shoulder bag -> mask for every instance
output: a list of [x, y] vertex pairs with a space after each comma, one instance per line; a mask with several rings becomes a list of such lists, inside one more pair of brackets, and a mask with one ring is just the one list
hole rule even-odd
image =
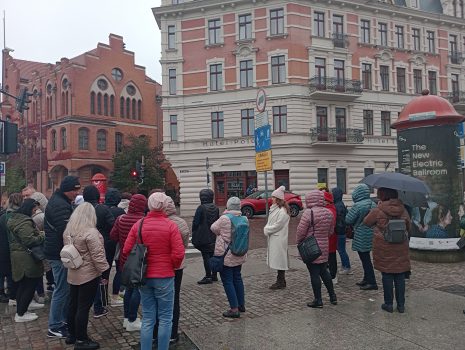
[[311, 226], [313, 233], [312, 235], [306, 237], [303, 241], [299, 243], [297, 247], [300, 255], [304, 263], [307, 264], [311, 263], [321, 256], [322, 252], [314, 235], [315, 231], [314, 226], [314, 217], [313, 210], [311, 210]]
[[[37, 246], [28, 247], [22, 243], [20, 239], [12, 232], [10, 231], [15, 240], [18, 244], [22, 246], [22, 247], [35, 261], [40, 262], [41, 262], [47, 258], [45, 256], [43, 244], [35, 245]], [[8, 221], [9, 217], [7, 217]]]
[[145, 277], [147, 266], [147, 253], [148, 249], [144, 244], [142, 238], [142, 229], [144, 218], [143, 218], [140, 223], [138, 230], [137, 238], [135, 244], [130, 253], [124, 265], [121, 277], [121, 283], [127, 287], [136, 288], [141, 286], [145, 284]]
[[209, 266], [212, 272], [215, 273], [221, 272], [223, 271], [224, 263], [225, 256], [226, 256], [230, 248], [230, 245], [227, 247], [224, 254], [220, 256], [214, 256], [209, 259]]

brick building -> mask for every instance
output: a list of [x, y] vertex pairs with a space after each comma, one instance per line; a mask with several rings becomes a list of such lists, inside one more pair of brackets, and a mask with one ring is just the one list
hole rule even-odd
[[224, 204], [231, 195], [243, 197], [248, 184], [264, 187], [264, 176], [255, 172], [254, 127], [256, 89], [264, 87], [268, 96], [267, 110], [272, 128], [273, 171], [269, 182], [272, 187], [284, 184], [292, 191], [302, 194], [313, 188], [317, 182], [328, 182], [330, 187], [339, 186], [348, 194], [364, 175], [385, 170], [394, 171], [397, 166], [396, 135], [390, 126], [406, 103], [424, 89], [449, 98], [457, 108], [464, 107], [465, 67], [462, 53], [465, 49], [464, 20], [464, 2], [453, 0], [412, 0], [254, 1], [162, 0], [162, 6], [152, 10], [162, 34], [162, 48], [164, 150], [181, 182], [181, 209], [184, 214], [192, 213], [198, 202], [198, 191], [207, 185], [207, 171], [213, 180], [211, 186], [215, 191], [217, 204]]
[[162, 139], [160, 99], [161, 85], [145, 75], [145, 68], [136, 64], [134, 53], [125, 49], [125, 45], [121, 36], [110, 34], [108, 44], [99, 43], [96, 48], [72, 59], [64, 58], [54, 64], [33, 62], [13, 58], [7, 49], [3, 51], [3, 85], [11, 93], [17, 95], [22, 87], [26, 87], [34, 94], [31, 99], [30, 109], [26, 111], [23, 119], [14, 108], [14, 101], [8, 98], [4, 98], [1, 111], [4, 118], [17, 122], [20, 128], [19, 137], [23, 160], [26, 156], [27, 178], [42, 192], [51, 193], [65, 175], [74, 174], [80, 176], [82, 184], [89, 184], [94, 173], [101, 172], [108, 177], [113, 169], [112, 156], [119, 151], [129, 135], [140, 136], [149, 135], [153, 146], [160, 144]]

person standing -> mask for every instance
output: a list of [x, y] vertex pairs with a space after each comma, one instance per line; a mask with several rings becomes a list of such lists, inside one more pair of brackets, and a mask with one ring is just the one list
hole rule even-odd
[[332, 192], [334, 200], [334, 204], [336, 208], [336, 224], [335, 229], [337, 237], [337, 250], [340, 256], [342, 269], [340, 270], [340, 274], [344, 275], [348, 275], [352, 274], [351, 269], [350, 260], [346, 250], [346, 225], [345, 218], [347, 214], [347, 209], [343, 201], [343, 191], [338, 187], [332, 189]]
[[[225, 256], [223, 270], [220, 274], [224, 289], [228, 299], [230, 307], [228, 311], [223, 312], [223, 316], [227, 318], [240, 318], [240, 312], [245, 312], [245, 297], [244, 286], [241, 274], [241, 269], [247, 258], [247, 254], [240, 256], [234, 255], [230, 249]], [[232, 242], [232, 222], [229, 214], [238, 217], [249, 225], [247, 218], [242, 216], [239, 197], [230, 197], [227, 202], [226, 210], [220, 218], [210, 227], [217, 237], [215, 245], [215, 256], [222, 256], [228, 247]]]
[[44, 235], [36, 228], [32, 218], [33, 214], [39, 207], [39, 203], [33, 199], [27, 198], [23, 202], [20, 208], [8, 215], [7, 222], [8, 233], [12, 271], [12, 278], [17, 284], [16, 298], [17, 304], [17, 312], [15, 316], [15, 322], [28, 322], [38, 319], [37, 314], [27, 312], [29, 307], [31, 311], [35, 309], [43, 308], [45, 304], [40, 304], [30, 305], [34, 295], [35, 290], [39, 281], [43, 276], [44, 270], [42, 261], [36, 260], [28, 250], [36, 246], [41, 246], [44, 241]]
[[197, 249], [201, 252], [203, 260], [205, 272], [205, 276], [201, 280], [196, 283], [201, 284], [210, 284], [214, 281], [218, 281], [216, 273], [212, 273], [209, 264], [209, 260], [213, 255], [215, 247], [215, 243], [216, 237], [210, 228], [213, 223], [219, 219], [219, 208], [213, 203], [214, 193], [211, 189], [202, 189], [199, 194], [201, 205], [197, 208], [193, 219], [192, 228], [192, 242], [196, 249]]
[[69, 333], [66, 339], [66, 344], [75, 344], [74, 350], [85, 349], [90, 350], [99, 348], [99, 344], [88, 337], [87, 331], [89, 312], [94, 300], [100, 280], [100, 275], [110, 267], [106, 259], [103, 238], [96, 228], [96, 224], [97, 220], [94, 208], [90, 203], [83, 203], [77, 207], [71, 216], [64, 233], [64, 242], [68, 244], [72, 243], [79, 253], [83, 261], [81, 266], [76, 269], [68, 269], [67, 279], [70, 286], [70, 300], [68, 318], [68, 329]]
[[370, 198], [370, 188], [365, 184], [359, 184], [354, 190], [352, 194], [354, 205], [351, 207], [346, 216], [346, 224], [353, 226], [354, 236], [352, 244], [352, 250], [357, 251], [363, 266], [364, 273], [363, 278], [360, 282], [357, 283], [361, 290], [377, 290], [378, 288], [371, 259], [370, 253], [372, 249], [373, 233], [373, 229], [365, 225], [363, 221], [365, 217], [376, 205]]
[[313, 308], [322, 308], [323, 304], [321, 290], [321, 282], [322, 280], [329, 294], [331, 304], [336, 305], [337, 299], [329, 270], [327, 265], [328, 261], [329, 237], [334, 231], [334, 217], [330, 210], [325, 207], [324, 191], [316, 190], [312, 190], [305, 196], [306, 208], [297, 227], [296, 243], [298, 244], [305, 240], [308, 236], [314, 236], [322, 253], [321, 256], [312, 262], [307, 264], [307, 268], [309, 272], [314, 296], [314, 300], [306, 306]]
[[45, 234], [44, 251], [46, 257], [52, 269], [55, 283], [55, 288], [53, 292], [50, 307], [47, 336], [53, 338], [66, 338], [68, 334], [66, 325], [68, 312], [69, 290], [69, 286], [67, 282], [67, 270], [61, 261], [60, 254], [63, 247], [63, 233], [73, 210], [72, 204], [79, 192], [81, 187], [78, 176], [66, 176], [61, 183], [59, 189], [55, 191], [49, 201], [45, 210], [44, 227]]
[[[332, 279], [333, 285], [337, 284], [337, 240], [337, 236], [334, 231], [329, 237], [329, 245], [328, 266], [330, 274]], [[333, 228], [336, 224], [337, 210], [334, 204], [334, 199], [332, 194], [327, 187], [319, 191], [323, 191], [325, 202], [325, 207], [331, 211], [333, 218]]]
[[153, 330], [158, 317], [159, 326], [158, 331], [158, 350], [168, 350], [172, 326], [174, 295], [174, 270], [180, 267], [185, 254], [185, 250], [179, 230], [176, 224], [168, 218], [163, 211], [168, 197], [163, 193], [157, 192], [150, 196], [148, 202], [149, 212], [145, 218], [137, 222], [131, 229], [124, 245], [123, 252], [123, 260], [125, 261], [137, 240], [139, 228], [141, 232], [142, 240], [148, 249], [147, 258], [146, 282], [140, 289], [142, 305], [141, 350], [152, 350]]
[[270, 207], [268, 221], [264, 228], [264, 234], [267, 238], [268, 243], [267, 256], [267, 265], [271, 268], [277, 270], [277, 279], [275, 283], [269, 287], [269, 289], [276, 290], [286, 288], [285, 271], [289, 270], [288, 243], [288, 229], [290, 218], [290, 209], [287, 203], [284, 199], [285, 187], [281, 185], [279, 188], [272, 192], [272, 206]]
[[393, 284], [395, 287], [395, 297], [397, 304], [397, 310], [401, 313], [405, 313], [405, 274], [411, 270], [409, 254], [409, 241], [406, 233], [405, 240], [401, 243], [393, 243], [387, 242], [384, 238], [384, 233], [390, 219], [401, 219], [405, 221], [407, 231], [410, 232], [411, 224], [410, 218], [401, 200], [398, 199], [398, 191], [388, 188], [379, 188], [377, 194], [380, 201], [377, 207], [371, 210], [369, 214], [364, 218], [364, 224], [370, 227], [374, 226], [373, 251], [373, 260], [375, 269], [382, 273], [382, 279], [384, 295], [384, 302], [381, 307], [385, 311], [392, 313], [394, 296], [393, 289]]

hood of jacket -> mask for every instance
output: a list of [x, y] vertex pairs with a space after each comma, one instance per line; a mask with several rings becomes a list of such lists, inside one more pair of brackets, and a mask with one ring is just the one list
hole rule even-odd
[[324, 207], [325, 201], [324, 195], [324, 191], [316, 190], [312, 190], [305, 195], [305, 200], [307, 208], [312, 208], [317, 206]]
[[176, 208], [173, 200], [172, 200], [170, 196], [165, 202], [165, 207], [164, 209], [165, 213], [169, 216], [178, 214], [177, 213]]
[[343, 198], [343, 192], [341, 188], [337, 187], [336, 187], [332, 189], [332, 194], [334, 199], [334, 203], [341, 202]]
[[140, 213], [144, 214], [146, 210], [147, 206], [147, 199], [144, 195], [140, 194], [136, 194], [131, 197], [128, 208], [128, 213]]
[[327, 205], [334, 204], [334, 198], [332, 194], [332, 193], [324, 191], [322, 191], [324, 196], [324, 198], [327, 203]]
[[352, 194], [352, 198], [354, 202], [354, 203], [359, 202], [363, 200], [371, 198], [370, 197], [370, 188], [365, 184], [359, 184], [354, 190]]
[[119, 190], [115, 188], [109, 188], [106, 193], [105, 196], [105, 204], [108, 206], [116, 206], [120, 203], [121, 199], [121, 194]]
[[35, 192], [29, 197], [35, 200], [39, 203], [40, 210], [45, 213], [45, 209], [48, 203], [48, 201], [45, 195], [39, 192]]
[[201, 203], [202, 204], [206, 204], [213, 203], [214, 196], [214, 192], [210, 189], [204, 189], [200, 191], [199, 196]]
[[399, 218], [403, 213], [404, 211], [404, 206], [401, 200], [397, 199], [390, 199], [390, 200], [379, 202], [378, 207], [380, 210], [384, 212], [387, 216]]

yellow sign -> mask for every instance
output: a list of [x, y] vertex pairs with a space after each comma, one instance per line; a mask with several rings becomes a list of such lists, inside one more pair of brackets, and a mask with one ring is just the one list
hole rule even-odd
[[271, 150], [266, 150], [268, 151], [260, 152], [256, 153], [256, 171], [261, 172], [267, 171], [271, 171], [272, 169], [272, 154]]

